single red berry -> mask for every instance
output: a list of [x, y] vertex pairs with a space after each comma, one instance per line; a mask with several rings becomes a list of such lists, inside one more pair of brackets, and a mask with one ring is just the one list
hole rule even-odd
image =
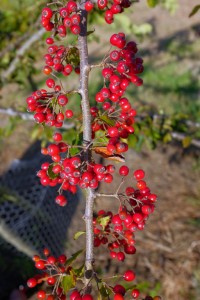
[[141, 169], [137, 169], [139, 170], [136, 170], [133, 174], [135, 178], [137, 181], [142, 180], [145, 176], [145, 172]]
[[142, 180], [138, 180], [137, 183], [137, 188], [140, 190], [142, 190], [146, 188], [146, 182]]
[[119, 174], [122, 176], [127, 176], [129, 173], [129, 168], [128, 167], [124, 165], [125, 166], [121, 166], [119, 170]]
[[[93, 300], [93, 299], [92, 295], [88, 294], [85, 294], [82, 298], [82, 300]], [[75, 297], [75, 299], [76, 299], [76, 298]]]
[[72, 118], [74, 114], [73, 114], [72, 110], [66, 110], [65, 113], [66, 118]]
[[50, 156], [54, 156], [59, 154], [60, 150], [58, 146], [59, 145], [54, 144], [50, 144], [47, 149], [48, 149], [48, 153]]
[[114, 293], [119, 293], [117, 294], [125, 295], [126, 291], [124, 287], [122, 285], [118, 284], [114, 286], [113, 289]]
[[55, 132], [53, 136], [54, 141], [57, 142], [61, 141], [62, 139], [62, 134], [58, 132]]
[[64, 95], [60, 95], [59, 97], [58, 95], [58, 104], [61, 106], [65, 106], [68, 102], [68, 98]]
[[108, 2], [108, 0], [97, 0], [97, 4], [99, 9], [103, 9], [107, 6]]
[[108, 135], [111, 137], [118, 137], [119, 135], [118, 129], [117, 128], [113, 126], [114, 127], [109, 127], [108, 130]]
[[135, 213], [133, 216], [133, 221], [137, 224], [141, 223], [143, 220], [143, 215], [140, 213]]
[[124, 300], [124, 297], [120, 294], [115, 294], [113, 299], [116, 300]]
[[72, 292], [70, 296], [70, 300], [76, 300], [76, 298], [80, 297], [80, 293], [76, 290]]
[[77, 9], [77, 3], [74, 1], [69, 1], [66, 5], [67, 9], [69, 13], [75, 12]]
[[58, 257], [58, 261], [62, 264], [64, 264], [67, 260], [67, 259], [66, 255], [63, 254]]
[[48, 66], [45, 66], [43, 69], [43, 73], [46, 75], [50, 75], [52, 71], [52, 68]]
[[43, 253], [45, 256], [49, 256], [50, 254], [50, 253], [49, 249], [45, 248], [44, 247]]
[[42, 17], [47, 18], [45, 19], [49, 19], [53, 16], [53, 12], [50, 8], [46, 7], [42, 9]]
[[81, 30], [80, 26], [78, 25], [72, 25], [70, 28], [72, 33], [76, 35], [79, 35]]
[[46, 292], [42, 290], [41, 290], [37, 292], [37, 299], [45, 299], [46, 297]]
[[124, 261], [125, 257], [125, 254], [124, 253], [120, 251], [120, 252], [117, 253], [117, 257], [118, 261]]
[[47, 280], [48, 285], [52, 285], [51, 286], [55, 284], [56, 282], [56, 278], [54, 277], [49, 277]]
[[67, 200], [65, 196], [63, 195], [58, 195], [55, 200], [55, 201], [58, 205], [63, 207], [67, 205]]
[[37, 284], [37, 280], [34, 278], [30, 278], [29, 280], [28, 278], [27, 285], [29, 288], [34, 288]]
[[86, 1], [85, 6], [85, 10], [89, 12], [90, 11], [94, 8], [94, 4], [90, 1]]
[[49, 256], [47, 259], [47, 261], [48, 263], [53, 265], [54, 264], [56, 263], [56, 258], [53, 256]]
[[55, 85], [55, 81], [52, 79], [50, 78], [46, 80], [46, 84], [49, 88], [53, 88]]
[[131, 293], [132, 297], [135, 299], [139, 297], [140, 293], [141, 292], [137, 289], [133, 289]]
[[128, 270], [124, 273], [123, 277], [125, 281], [133, 281], [135, 278], [135, 274], [132, 270]]
[[41, 270], [45, 268], [45, 262], [42, 260], [38, 260], [40, 261], [36, 261], [35, 266], [36, 268]]

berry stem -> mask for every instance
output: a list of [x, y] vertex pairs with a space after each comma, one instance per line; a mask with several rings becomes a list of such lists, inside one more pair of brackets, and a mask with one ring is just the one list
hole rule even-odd
[[[82, 0], [79, 7], [80, 9], [81, 23], [81, 31], [78, 40], [80, 56], [80, 87], [79, 92], [81, 96], [81, 102], [83, 121], [83, 146], [85, 146], [84, 159], [86, 162], [90, 162], [91, 158], [91, 147], [88, 147], [88, 144], [91, 144], [92, 140], [92, 132], [90, 107], [88, 89], [88, 84], [90, 68], [88, 60], [88, 55], [87, 32], [87, 13], [85, 9], [84, 9], [86, 0]], [[90, 188], [86, 188], [86, 203], [84, 219], [86, 224], [86, 248], [85, 271], [85, 286], [89, 288], [91, 278], [93, 277], [94, 246], [93, 221], [93, 210], [94, 200], [96, 196], [94, 190]]]

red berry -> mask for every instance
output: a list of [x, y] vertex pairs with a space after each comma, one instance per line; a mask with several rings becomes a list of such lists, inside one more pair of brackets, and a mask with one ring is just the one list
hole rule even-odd
[[65, 196], [63, 195], [58, 195], [55, 200], [55, 201], [58, 205], [63, 207], [67, 205], [67, 200]]
[[70, 300], [76, 300], [76, 298], [80, 297], [80, 293], [76, 290], [72, 292], [70, 296]]
[[77, 9], [77, 3], [74, 1], [69, 1], [66, 5], [67, 9], [69, 13], [75, 12]]
[[41, 270], [45, 268], [45, 262], [42, 260], [38, 260], [40, 261], [36, 261], [35, 266], [36, 268]]
[[54, 156], [59, 154], [60, 150], [58, 146], [59, 145], [54, 144], [50, 144], [47, 149], [48, 149], [48, 153], [50, 156]]
[[131, 293], [132, 297], [135, 299], [139, 297], [140, 293], [141, 292], [137, 289], [133, 289]]
[[58, 132], [55, 132], [53, 136], [54, 141], [58, 142], [62, 140], [62, 134]]
[[72, 118], [74, 114], [73, 114], [72, 110], [66, 110], [65, 113], [66, 118]]
[[54, 285], [56, 282], [56, 278], [54, 277], [49, 277], [47, 280], [48, 285]]
[[116, 300], [124, 300], [124, 297], [120, 294], [115, 294], [113, 299]]
[[141, 223], [143, 220], [143, 215], [139, 213], [135, 213], [133, 216], [133, 221], [137, 224]]
[[97, 0], [97, 4], [99, 9], [103, 9], [107, 6], [108, 2], [108, 0]]
[[61, 106], [65, 106], [68, 102], [68, 98], [64, 95], [60, 95], [59, 97], [58, 95], [58, 104]]
[[42, 9], [42, 17], [47, 18], [45, 19], [49, 19], [53, 16], [53, 12], [50, 8], [46, 7]]
[[133, 281], [135, 278], [135, 274], [132, 270], [128, 270], [124, 273], [123, 277], [125, 281]]
[[119, 170], [119, 174], [122, 176], [127, 176], [129, 172], [129, 168], [128, 167], [124, 165], [125, 166], [121, 166]]
[[85, 294], [82, 298], [82, 300], [93, 300], [93, 297], [89, 294]]
[[46, 297], [46, 292], [42, 290], [41, 290], [37, 292], [37, 298], [40, 299], [45, 299]]
[[64, 264], [66, 262], [67, 258], [63, 253], [62, 256], [61, 254], [58, 258], [58, 261], [62, 264]]
[[55, 81], [52, 79], [50, 78], [46, 80], [46, 84], [49, 88], [53, 88], [55, 85]]
[[145, 172], [141, 169], [137, 169], [139, 170], [136, 170], [133, 174], [136, 180], [142, 180], [145, 176]]
[[108, 130], [108, 135], [111, 137], [118, 137], [119, 135], [118, 129], [115, 127], [109, 127]]
[[117, 294], [125, 295], [126, 290], [125, 289], [122, 285], [118, 284], [117, 285], [113, 287], [114, 294], [115, 293], [119, 293]]
[[81, 29], [79, 25], [72, 25], [71, 28], [71, 32], [76, 35], [80, 34]]
[[93, 9], [94, 5], [92, 2], [88, 1], [86, 1], [85, 6], [85, 10], [89, 12], [90, 11]]
[[37, 280], [34, 278], [30, 278], [27, 282], [27, 286], [30, 288], [34, 288], [37, 284]]

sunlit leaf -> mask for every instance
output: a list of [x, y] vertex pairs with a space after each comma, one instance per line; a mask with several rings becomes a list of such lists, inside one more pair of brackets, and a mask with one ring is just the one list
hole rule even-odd
[[76, 232], [74, 236], [74, 240], [76, 240], [82, 235], [86, 233], [85, 231], [80, 231]]
[[72, 274], [63, 276], [62, 280], [61, 285], [65, 293], [66, 293], [76, 285], [76, 281], [73, 274], [71, 273]]
[[104, 216], [106, 217], [101, 217], [97, 218], [98, 222], [103, 228], [104, 231], [105, 228], [108, 224], [110, 220], [110, 216]]

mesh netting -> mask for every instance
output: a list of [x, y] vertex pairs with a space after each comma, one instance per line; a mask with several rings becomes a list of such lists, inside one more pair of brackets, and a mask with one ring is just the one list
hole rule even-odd
[[[35, 173], [39, 170], [44, 158], [39, 152], [34, 154], [34, 160], [16, 160], [9, 169], [0, 179], [0, 191], [1, 195], [0, 208], [0, 218], [13, 234], [26, 244], [29, 247], [38, 253], [40, 253], [44, 247], [48, 247], [54, 255], [59, 255], [62, 251], [67, 235], [67, 230], [78, 203], [78, 195], [66, 194], [68, 201], [68, 205], [65, 207], [59, 207], [54, 201], [57, 194], [57, 188], [47, 187], [42, 187]], [[9, 248], [9, 250], [16, 251], [11, 240], [9, 244], [9, 242], [0, 237], [0, 247]]]

